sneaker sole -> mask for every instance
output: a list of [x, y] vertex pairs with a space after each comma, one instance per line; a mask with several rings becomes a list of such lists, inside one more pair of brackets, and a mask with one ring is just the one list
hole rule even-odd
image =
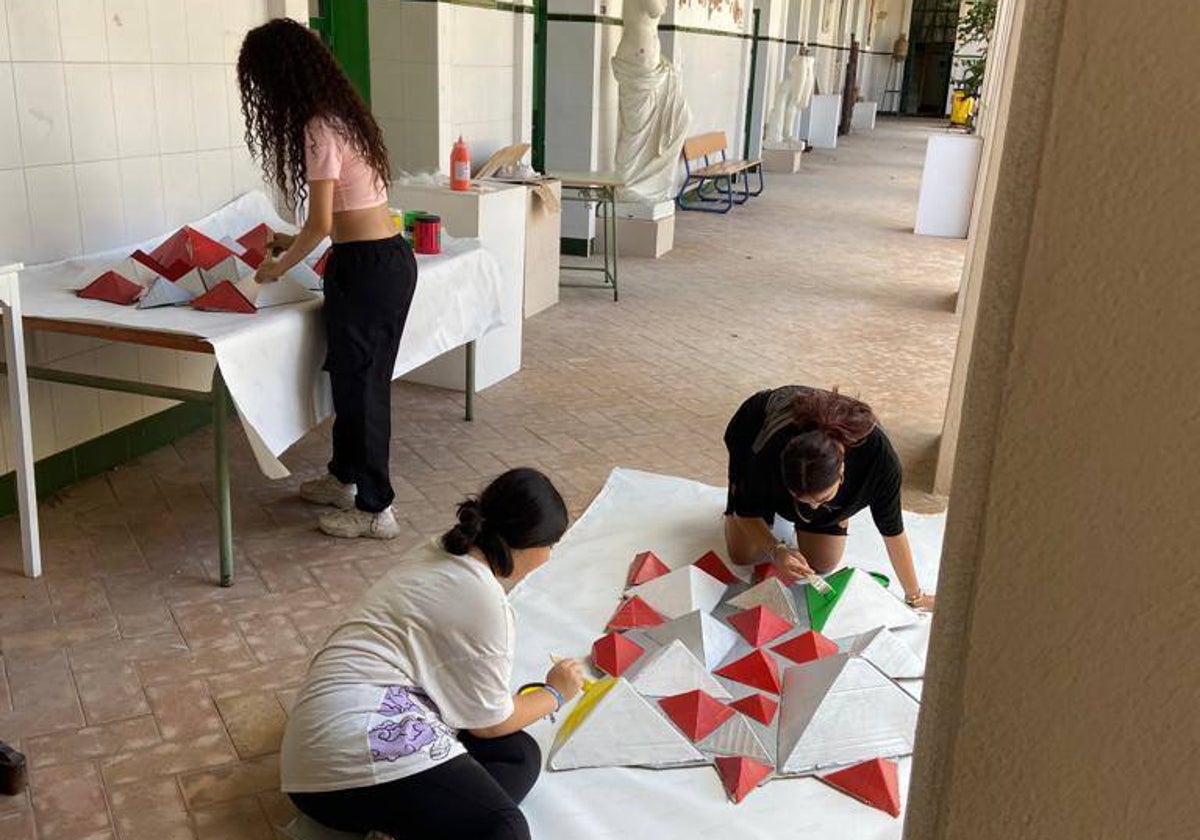
[[324, 534], [338, 538], [347, 539], [365, 538], [383, 540], [388, 540], [393, 539], [398, 536], [398, 530], [394, 532], [385, 532], [369, 531], [365, 532], [353, 531], [343, 531], [335, 528], [329, 527], [322, 523], [318, 523], [318, 528]]

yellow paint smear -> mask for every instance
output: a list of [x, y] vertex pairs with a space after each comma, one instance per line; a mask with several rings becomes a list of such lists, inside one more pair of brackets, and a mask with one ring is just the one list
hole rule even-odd
[[617, 679], [609, 676], [593, 682], [591, 686], [585, 689], [574, 708], [564, 720], [555, 737], [555, 747], [569, 739], [598, 704], [601, 699], [617, 684]]

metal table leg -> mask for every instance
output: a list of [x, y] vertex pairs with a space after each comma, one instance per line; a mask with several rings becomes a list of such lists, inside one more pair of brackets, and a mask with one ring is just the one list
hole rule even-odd
[[609, 187], [608, 192], [612, 222], [611, 242], [612, 254], [612, 266], [611, 281], [613, 286], [614, 302], [618, 302], [618, 255], [617, 230], [618, 224], [616, 194], [616, 189]]
[[233, 555], [231, 501], [227, 430], [228, 414], [228, 395], [226, 385], [218, 366], [214, 371], [211, 390], [213, 406], [214, 441], [219, 529], [220, 586], [225, 587], [233, 586]]
[[19, 516], [21, 527], [23, 566], [26, 577], [37, 578], [42, 574], [38, 517], [26, 366], [25, 362], [22, 318], [17, 273], [22, 266], [15, 264], [0, 269], [0, 312], [4, 314], [3, 333], [5, 358], [12, 367], [7, 369], [0, 362], [0, 370], [4, 370], [8, 381], [10, 416], [12, 427]]
[[465, 421], [473, 421], [474, 413], [476, 382], [476, 342], [473, 340], [467, 343], [465, 354], [466, 359], [465, 380], [464, 384], [466, 404], [465, 411]]

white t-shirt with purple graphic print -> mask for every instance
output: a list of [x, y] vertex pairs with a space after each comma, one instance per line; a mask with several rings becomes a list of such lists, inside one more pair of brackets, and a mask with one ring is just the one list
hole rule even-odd
[[416, 547], [362, 597], [313, 658], [289, 718], [282, 745], [281, 764], [282, 789], [287, 792], [317, 792], [370, 786], [414, 775], [465, 753], [455, 731], [491, 727], [512, 715], [511, 675], [514, 638], [513, 615], [503, 588], [486, 564], [473, 558], [450, 555], [435, 541]]

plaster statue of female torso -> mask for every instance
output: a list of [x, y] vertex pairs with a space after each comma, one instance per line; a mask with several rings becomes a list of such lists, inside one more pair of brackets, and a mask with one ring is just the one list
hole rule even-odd
[[653, 69], [658, 65], [661, 55], [661, 46], [658, 36], [658, 27], [661, 17], [665, 10], [666, 0], [626, 0], [623, 7], [623, 32], [616, 51], [616, 56], [626, 61]]

